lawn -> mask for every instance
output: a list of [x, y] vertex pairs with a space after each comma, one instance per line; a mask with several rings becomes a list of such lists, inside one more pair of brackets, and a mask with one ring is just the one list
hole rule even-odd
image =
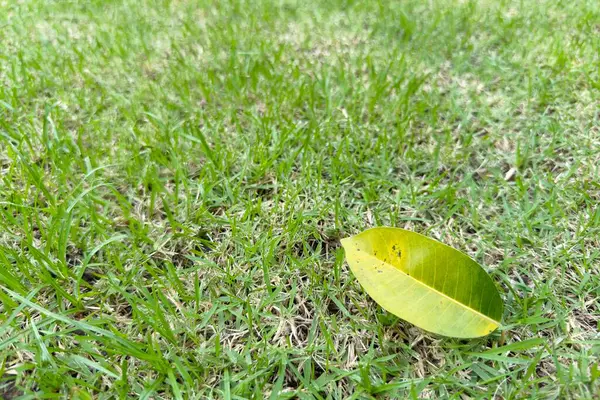
[[[598, 398], [600, 391], [600, 6], [596, 0], [548, 1], [293, 1], [289, 0], [225, 1], [86, 1], [0, 0], [0, 398], [286, 399]], [[481, 339], [459, 340], [429, 334], [381, 309], [361, 288], [346, 264], [340, 239], [378, 225], [400, 227], [428, 235], [467, 253], [486, 268], [500, 291], [505, 305], [502, 328]]]

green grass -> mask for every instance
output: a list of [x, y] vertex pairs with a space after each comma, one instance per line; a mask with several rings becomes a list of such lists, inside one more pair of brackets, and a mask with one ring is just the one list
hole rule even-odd
[[[600, 7], [597, 1], [319, 1], [71, 1], [4, 1], [0, 5], [0, 395], [10, 398], [289, 398], [312, 399], [373, 398], [597, 398], [600, 394], [600, 100]], [[375, 225], [399, 226], [429, 235], [468, 253], [488, 270], [502, 292], [506, 307], [502, 329], [480, 340], [454, 340], [428, 334], [383, 311], [363, 292], [346, 265], [338, 240]]]

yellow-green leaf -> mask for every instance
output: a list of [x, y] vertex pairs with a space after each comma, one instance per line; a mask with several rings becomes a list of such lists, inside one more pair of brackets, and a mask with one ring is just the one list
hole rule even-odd
[[464, 338], [478, 337], [489, 334], [499, 326], [503, 310], [503, 303], [493, 281], [480, 265], [463, 253], [437, 241], [417, 233], [397, 228], [380, 227], [367, 230], [353, 237], [342, 239], [342, 244], [346, 252], [346, 257], [352, 271], [367, 293], [383, 308], [403, 319], [425, 330], [445, 336]]

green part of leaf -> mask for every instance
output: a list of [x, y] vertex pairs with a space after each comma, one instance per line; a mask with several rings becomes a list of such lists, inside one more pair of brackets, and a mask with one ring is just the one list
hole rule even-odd
[[353, 237], [342, 239], [347, 259], [352, 271], [367, 293], [382, 307], [401, 318], [428, 331], [449, 337], [469, 338], [487, 335], [496, 329], [500, 324], [503, 311], [503, 303], [493, 281], [481, 266], [465, 254], [437, 241], [417, 233], [397, 228], [380, 227], [367, 230]]

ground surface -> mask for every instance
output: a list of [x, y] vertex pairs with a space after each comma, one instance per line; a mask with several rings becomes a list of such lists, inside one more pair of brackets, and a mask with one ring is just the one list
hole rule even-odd
[[[599, 88], [600, 8], [597, 1], [407, 1], [403, 2], [185, 1], [2, 1], [0, 10], [0, 397], [53, 396], [60, 398], [318, 398], [595, 398], [599, 390], [600, 140]], [[505, 303], [504, 327], [488, 337], [469, 341], [441, 338], [424, 332], [383, 311], [360, 288], [343, 259], [339, 239], [375, 225], [398, 226], [424, 233], [466, 252], [485, 266], [502, 292]]]

